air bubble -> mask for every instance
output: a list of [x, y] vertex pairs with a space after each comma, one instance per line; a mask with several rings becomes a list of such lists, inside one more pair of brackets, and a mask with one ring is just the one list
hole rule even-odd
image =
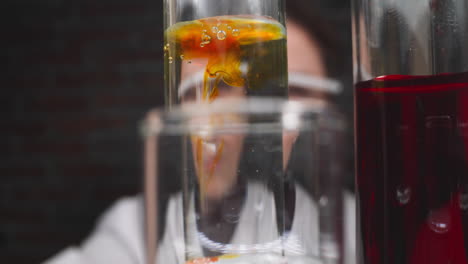
[[441, 208], [430, 212], [427, 219], [427, 223], [430, 229], [436, 233], [440, 234], [444, 234], [448, 232], [450, 230], [451, 226], [451, 216], [449, 210], [445, 208]]
[[185, 60], [183, 59], [185, 58], [183, 54], [181, 54], [180, 57], [181, 60]]
[[239, 36], [240, 32], [239, 29], [233, 29], [232, 31], [232, 35], [235, 36]]
[[212, 32], [216, 34], [216, 32], [217, 34], [219, 30], [218, 27], [214, 26], [212, 28]]
[[401, 186], [397, 188], [396, 193], [396, 197], [398, 201], [401, 205], [405, 205], [406, 204], [410, 201], [411, 197], [411, 189], [408, 187]]
[[226, 32], [222, 30], [220, 30], [219, 32], [218, 30], [217, 37], [219, 40], [223, 40], [226, 39]]
[[[200, 47], [203, 47], [211, 42], [211, 37], [207, 34], [205, 32], [202, 34]], [[204, 31], [206, 31], [205, 29]]]
[[202, 42], [208, 42], [208, 44], [211, 40], [211, 37], [209, 35], [205, 34], [202, 36]]
[[227, 30], [230, 31], [232, 30], [232, 27], [231, 26], [227, 26]]
[[173, 58], [171, 57], [169, 57], [168, 60], [169, 63], [172, 63], [173, 62]]

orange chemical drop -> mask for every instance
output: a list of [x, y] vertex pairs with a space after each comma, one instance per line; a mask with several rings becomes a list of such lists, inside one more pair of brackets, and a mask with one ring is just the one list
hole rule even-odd
[[[206, 59], [208, 61], [205, 69], [202, 95], [202, 99], [209, 102], [215, 99], [218, 93], [217, 88], [220, 81], [224, 81], [228, 85], [236, 87], [242, 87], [246, 86], [245, 73], [241, 68], [241, 64], [246, 56], [257, 56], [261, 57], [263, 43], [270, 42], [276, 40], [284, 40], [286, 32], [282, 24], [274, 20], [263, 17], [247, 16], [221, 16], [201, 19], [193, 21], [181, 22], [175, 24], [167, 29], [165, 33], [166, 42], [173, 43], [177, 48], [173, 57], [178, 57], [183, 54], [185, 60]], [[242, 47], [259, 44], [255, 49], [254, 54], [251, 54]], [[215, 78], [214, 85], [210, 87], [209, 78]], [[247, 63], [247, 67], [253, 68], [251, 64]]]

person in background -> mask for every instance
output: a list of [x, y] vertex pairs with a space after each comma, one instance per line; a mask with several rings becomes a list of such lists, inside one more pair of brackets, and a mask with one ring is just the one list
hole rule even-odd
[[[289, 81], [289, 99], [314, 104], [326, 105], [333, 104], [332, 98], [336, 97], [340, 92], [341, 87], [338, 82], [329, 78], [330, 64], [333, 68], [333, 63], [329, 63], [338, 48], [333, 39], [334, 30], [326, 28], [326, 23], [322, 22], [310, 2], [297, 0], [287, 0], [286, 5], [287, 9], [287, 41]], [[51, 259], [44, 263], [49, 264], [57, 264], [120, 263], [145, 263], [144, 242], [144, 214], [142, 197], [132, 197], [122, 198], [106, 212], [104, 213], [92, 234], [84, 241], [80, 247], [71, 247], [61, 252]], [[355, 255], [354, 241], [355, 233], [354, 199], [351, 194], [346, 193], [344, 207], [345, 227], [344, 238], [346, 247], [344, 251], [344, 257], [345, 263], [354, 263]]]

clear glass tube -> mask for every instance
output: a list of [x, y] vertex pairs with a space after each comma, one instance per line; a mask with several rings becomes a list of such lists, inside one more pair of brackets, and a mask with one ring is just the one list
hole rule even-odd
[[358, 204], [357, 248], [358, 263], [370, 264], [391, 263], [445, 263], [468, 264], [468, 163], [468, 48], [468, 2], [464, 0], [353, 0], [353, 41], [355, 90], [356, 180]]
[[166, 103], [169, 107], [182, 102], [188, 98], [211, 102], [227, 89], [231, 89], [237, 92], [236, 96], [263, 95], [282, 97], [287, 97], [287, 75], [286, 38], [284, 4], [284, 0], [164, 0], [165, 42], [164, 48], [165, 62], [165, 96]]
[[174, 107], [169, 111], [154, 111], [149, 114], [144, 126], [145, 152], [145, 195], [147, 263], [167, 264], [192, 263], [341, 263], [342, 247], [342, 163], [341, 155], [343, 148], [341, 142], [345, 129], [342, 117], [327, 107], [268, 98], [250, 98], [246, 99], [220, 99], [209, 105], [197, 104]]
[[458, 73], [468, 71], [468, 51], [465, 47], [468, 42], [468, 3], [463, 0], [442, 0], [438, 1], [432, 0], [411, 1], [397, 0], [353, 0], [353, 23], [355, 78], [356, 82], [366, 81], [379, 76], [388, 75], [431, 75], [443, 73]]

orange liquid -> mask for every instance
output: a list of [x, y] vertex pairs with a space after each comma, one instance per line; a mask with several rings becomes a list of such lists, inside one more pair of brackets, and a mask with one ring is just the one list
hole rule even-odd
[[233, 259], [238, 257], [238, 255], [230, 254], [226, 254], [228, 255], [223, 255], [216, 257], [207, 257], [190, 260], [191, 261], [186, 262], [186, 264], [208, 264], [216, 262], [223, 259]]
[[[220, 81], [224, 81], [228, 85], [236, 87], [246, 87], [252, 89], [260, 88], [261, 81], [272, 77], [275, 72], [268, 72], [268, 68], [263, 68], [259, 64], [276, 63], [268, 61], [259, 61], [265, 59], [268, 54], [273, 52], [266, 43], [283, 40], [283, 48], [285, 53], [285, 28], [277, 21], [261, 17], [245, 16], [223, 16], [200, 19], [193, 21], [177, 23], [167, 29], [165, 33], [166, 43], [165, 48], [167, 61], [171, 64], [176, 58], [188, 63], [196, 59], [206, 59], [207, 63], [204, 70], [202, 100], [213, 101], [219, 93], [217, 87]], [[210, 87], [209, 78], [214, 78], [216, 82]], [[241, 66], [244, 62], [247, 69], [243, 71]], [[286, 76], [286, 71], [282, 74]]]

